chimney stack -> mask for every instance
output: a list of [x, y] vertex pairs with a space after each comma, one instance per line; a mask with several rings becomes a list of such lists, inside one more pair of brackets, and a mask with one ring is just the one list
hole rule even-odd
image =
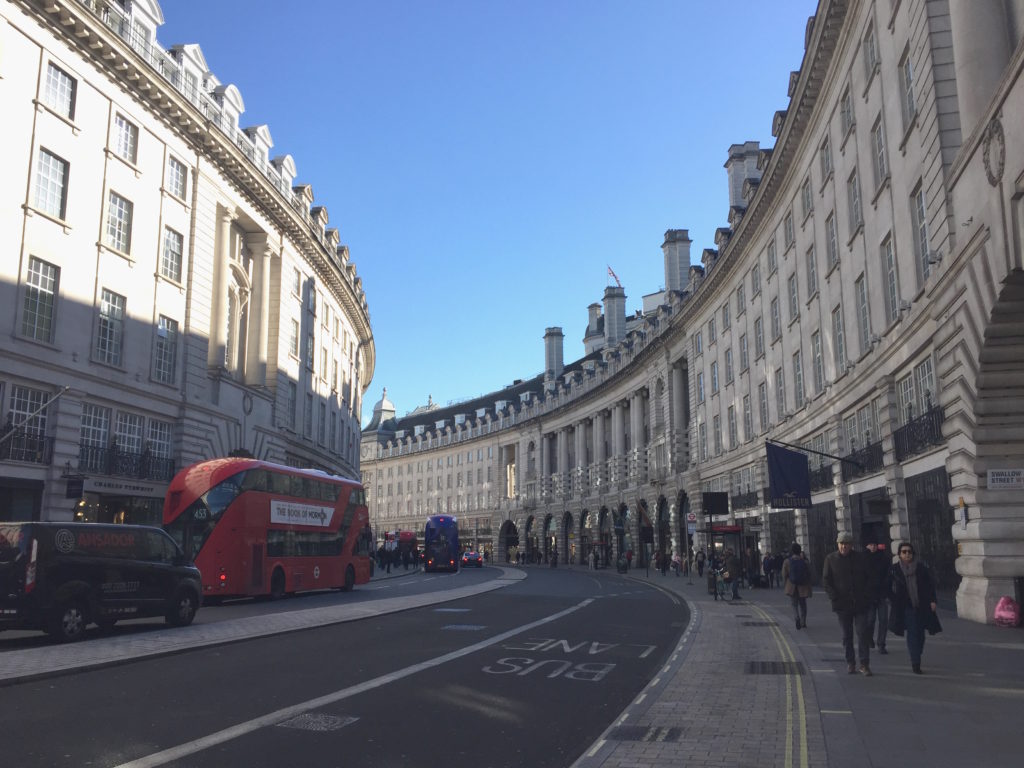
[[665, 280], [665, 291], [685, 291], [688, 285], [690, 262], [690, 247], [692, 242], [688, 235], [688, 230], [667, 230], [662, 247], [664, 258]]
[[728, 174], [729, 196], [729, 204], [730, 208], [746, 206], [742, 193], [743, 183], [747, 178], [760, 180], [761, 172], [757, 166], [759, 150], [759, 141], [749, 141], [742, 144], [733, 144], [728, 151], [728, 161], [724, 164]]
[[625, 303], [626, 295], [623, 287], [615, 286], [606, 286], [604, 293], [604, 331], [606, 348], [613, 347], [624, 338], [626, 322], [625, 309]]
[[561, 375], [564, 367], [563, 360], [563, 333], [561, 327], [551, 327], [545, 329], [544, 339], [545, 343], [545, 380], [556, 378]]

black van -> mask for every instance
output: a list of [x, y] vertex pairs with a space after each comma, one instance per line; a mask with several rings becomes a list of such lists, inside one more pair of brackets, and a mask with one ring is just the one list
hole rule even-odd
[[22, 523], [0, 523], [0, 629], [40, 629], [65, 642], [80, 639], [90, 621], [108, 630], [118, 619], [163, 616], [171, 626], [190, 625], [201, 603], [201, 574], [166, 532], [156, 527], [86, 523], [28, 522]]

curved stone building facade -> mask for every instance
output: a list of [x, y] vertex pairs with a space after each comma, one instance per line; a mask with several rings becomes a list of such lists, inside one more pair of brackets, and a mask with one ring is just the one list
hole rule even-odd
[[[644, 297], [644, 311], [627, 318], [620, 286], [607, 288], [603, 307], [591, 304], [582, 358], [563, 367], [560, 329], [547, 329], [544, 373], [473, 401], [396, 416], [393, 404], [382, 398], [363, 437], [363, 475], [378, 528], [419, 528], [427, 512], [458, 513], [465, 537], [503, 559], [511, 547], [579, 562], [595, 547], [608, 562], [630, 547], [642, 565], [651, 552], [728, 544], [751, 560], [800, 540], [818, 570], [841, 529], [893, 543], [909, 538], [936, 569], [942, 587], [964, 617], [989, 622], [998, 596], [1019, 594], [1024, 573], [1024, 350], [1022, 246], [1024, 242], [1024, 45], [1024, 1], [884, 0], [865, 2], [821, 1], [806, 27], [806, 47], [800, 70], [789, 74], [789, 104], [774, 115], [772, 149], [750, 142], [729, 147], [726, 164], [729, 186], [727, 221], [693, 267], [687, 230], [669, 230], [663, 243], [666, 292]], [[776, 509], [768, 507], [765, 448], [767, 438], [810, 448], [811, 508]], [[729, 505], [716, 516], [702, 503], [706, 492], [727, 493]]]
[[41, 519], [159, 522], [164, 493], [175, 470], [198, 460], [235, 453], [357, 476], [361, 395], [374, 373], [375, 351], [366, 296], [349, 254], [309, 186], [296, 183], [296, 164], [290, 155], [274, 156], [268, 126], [244, 127], [242, 94], [210, 72], [198, 45], [162, 46], [156, 38], [163, 14], [156, 0], [22, 0], [0, 7], [0, 101], [4, 106], [3, 134], [9, 157], [0, 206], [5, 257], [0, 262], [0, 304], [7, 308], [0, 337], [0, 397], [5, 425], [0, 436], [0, 520]]

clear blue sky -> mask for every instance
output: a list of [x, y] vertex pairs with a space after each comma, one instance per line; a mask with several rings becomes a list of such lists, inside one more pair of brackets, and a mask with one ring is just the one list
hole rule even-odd
[[166, 24], [157, 31], [161, 44], [198, 43], [218, 80], [236, 85], [246, 104], [241, 126], [267, 124], [275, 143], [271, 155], [292, 154], [298, 169], [297, 183], [312, 184], [317, 205], [325, 205], [364, 282], [376, 342], [377, 366], [363, 406], [364, 424], [385, 386], [400, 416], [432, 398], [443, 405], [492, 391], [542, 372], [544, 328], [562, 327], [566, 363], [582, 356], [588, 304], [601, 301], [611, 265], [627, 291], [627, 313], [640, 309], [643, 295], [664, 288], [661, 246], [665, 229], [689, 229], [694, 263], [729, 216], [725, 167], [728, 146], [753, 139], [770, 148], [772, 115], [788, 106], [788, 74], [801, 66], [806, 21], [816, 8], [815, 0], [756, 1], [454, 0], [318, 0], [284, 4], [253, 0], [163, 0]]

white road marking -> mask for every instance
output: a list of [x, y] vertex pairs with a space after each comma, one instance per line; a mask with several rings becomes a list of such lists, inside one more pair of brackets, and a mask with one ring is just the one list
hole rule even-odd
[[587, 599], [572, 607], [490, 638], [443, 655], [326, 695], [278, 710], [180, 745], [121, 764], [116, 768], [154, 768], [251, 733], [261, 728], [274, 725], [308, 712], [383, 686], [419, 672], [445, 664], [501, 642], [521, 633], [563, 618], [590, 604], [593, 600]]

